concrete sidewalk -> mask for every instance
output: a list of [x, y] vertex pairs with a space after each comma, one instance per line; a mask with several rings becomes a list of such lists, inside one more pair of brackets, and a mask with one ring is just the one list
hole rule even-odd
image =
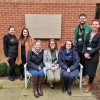
[[[34, 97], [33, 95], [32, 86], [32, 82], [27, 90], [26, 88], [25, 90], [24, 85], [24, 81], [19, 81], [21, 80], [17, 79], [13, 82], [10, 81], [6, 78], [2, 79], [0, 79], [0, 100], [37, 100], [38, 99]], [[66, 93], [68, 92], [63, 93], [61, 92], [62, 86], [62, 82], [60, 82], [56, 84], [55, 89], [50, 89], [48, 85], [49, 84], [43, 84], [43, 91], [44, 95], [41, 97], [39, 97], [38, 100], [97, 100], [94, 95], [93, 95], [90, 93], [83, 93], [83, 89], [81, 90], [79, 90], [78, 85], [79, 84], [73, 84], [72, 91], [72, 96], [70, 96]]]

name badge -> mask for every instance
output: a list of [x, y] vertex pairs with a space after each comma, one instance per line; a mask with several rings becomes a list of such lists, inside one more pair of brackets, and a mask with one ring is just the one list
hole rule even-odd
[[87, 47], [87, 50], [91, 50], [92, 48], [91, 47]]
[[79, 38], [78, 41], [81, 42], [82, 40], [82, 38]]

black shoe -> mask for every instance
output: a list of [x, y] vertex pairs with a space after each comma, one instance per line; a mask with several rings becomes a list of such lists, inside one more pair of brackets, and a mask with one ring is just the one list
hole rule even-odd
[[54, 84], [49, 84], [50, 88], [53, 89], [54, 89]]
[[64, 93], [67, 89], [68, 88], [64, 85], [62, 89], [62, 93]]
[[22, 80], [24, 80], [24, 75], [20, 75], [19, 79]]
[[12, 77], [7, 78], [11, 81], [15, 81], [15, 79], [16, 78]]
[[67, 91], [67, 92], [71, 97], [72, 93], [70, 87]]

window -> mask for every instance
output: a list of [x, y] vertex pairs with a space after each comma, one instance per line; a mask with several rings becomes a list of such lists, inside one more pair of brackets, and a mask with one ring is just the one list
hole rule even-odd
[[100, 19], [100, 3], [96, 5], [96, 14], [95, 18], [98, 19]]

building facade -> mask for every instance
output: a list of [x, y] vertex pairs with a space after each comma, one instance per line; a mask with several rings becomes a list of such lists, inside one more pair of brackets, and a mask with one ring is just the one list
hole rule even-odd
[[[62, 14], [61, 32], [61, 39], [58, 39], [57, 41], [58, 45], [58, 49], [66, 40], [67, 39], [72, 39], [73, 41], [74, 34], [74, 30], [75, 28], [78, 24], [78, 17], [80, 13], [86, 13], [87, 17], [87, 21], [89, 25], [93, 19], [96, 18], [96, 13], [97, 5], [100, 4], [100, 0], [0, 0], [0, 62], [5, 60], [5, 57], [3, 51], [3, 37], [8, 31], [8, 27], [12, 25], [13, 26], [15, 27], [16, 35], [18, 38], [20, 34], [23, 27], [25, 27], [25, 14]], [[48, 44], [48, 39], [42, 39], [44, 49], [48, 47], [47, 42]]]

